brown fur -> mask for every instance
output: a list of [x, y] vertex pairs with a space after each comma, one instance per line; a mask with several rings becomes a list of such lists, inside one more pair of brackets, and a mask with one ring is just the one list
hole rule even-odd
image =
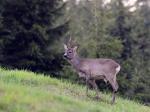
[[[104, 59], [100, 58], [98, 59], [94, 59], [80, 58], [77, 54], [76, 49], [77, 51], [77, 47], [70, 47], [66, 45], [64, 45], [65, 50], [65, 54], [64, 55], [69, 62], [74, 68], [79, 75], [79, 77], [82, 77], [86, 79], [86, 85], [90, 84], [89, 83], [95, 88], [97, 95], [96, 97], [98, 98], [98, 90], [97, 86], [95, 82], [97, 80], [103, 79], [106, 83], [108, 81], [111, 85], [113, 89], [112, 103], [116, 102], [115, 101], [115, 92], [117, 92], [118, 88], [118, 84], [116, 80], [116, 76], [117, 74], [120, 70], [120, 65], [118, 63], [111, 59]], [[88, 86], [86, 92], [88, 95]]]

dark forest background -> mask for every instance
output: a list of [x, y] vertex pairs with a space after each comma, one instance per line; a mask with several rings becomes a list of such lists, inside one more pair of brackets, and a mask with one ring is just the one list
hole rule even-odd
[[[72, 69], [70, 65], [63, 59], [63, 44], [70, 36], [78, 42], [79, 48], [78, 52], [82, 57], [101, 58], [111, 58], [117, 61], [122, 67], [121, 71], [118, 75], [118, 81], [120, 86], [119, 93], [124, 96], [133, 99], [137, 99], [148, 104], [150, 103], [150, 0], [138, 0], [132, 5], [126, 5], [127, 0], [112, 0], [108, 3], [104, 0], [82, 0], [78, 2], [74, 0], [68, 0], [66, 3], [61, 0], [0, 0], [0, 66], [10, 69], [25, 69], [37, 72], [41, 72], [54, 77], [66, 79], [76, 83], [81, 83], [76, 73]], [[98, 82], [101, 89], [106, 91], [110, 90], [110, 86], [103, 83], [103, 81]]]

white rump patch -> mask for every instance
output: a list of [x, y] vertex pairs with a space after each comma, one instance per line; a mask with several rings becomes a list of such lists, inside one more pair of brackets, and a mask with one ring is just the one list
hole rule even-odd
[[120, 66], [119, 65], [116, 69], [117, 74], [120, 70]]

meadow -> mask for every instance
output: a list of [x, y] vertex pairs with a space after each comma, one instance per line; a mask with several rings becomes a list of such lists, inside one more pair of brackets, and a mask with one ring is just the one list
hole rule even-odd
[[120, 98], [122, 97], [117, 96], [116, 103], [113, 105], [110, 104], [111, 96], [111, 94], [102, 92], [101, 94], [102, 100], [100, 101], [95, 100], [94, 97], [95, 93], [91, 89], [90, 92], [91, 97], [87, 97], [85, 93], [85, 86], [80, 85], [76, 84], [73, 84], [67, 81], [55, 79], [56, 78], [51, 78], [42, 74], [38, 74], [31, 72], [23, 70], [22, 71], [18, 70], [6, 70], [1, 68], [0, 71], [0, 112], [150, 112], [150, 107], [144, 105], [138, 102], [132, 101], [128, 99]]

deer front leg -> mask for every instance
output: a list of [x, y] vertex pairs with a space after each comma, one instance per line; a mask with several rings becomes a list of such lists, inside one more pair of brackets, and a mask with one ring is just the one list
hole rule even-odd
[[95, 81], [96, 80], [92, 80], [91, 83], [96, 92], [96, 99], [100, 99], [99, 95], [98, 91], [99, 93], [97, 85]]
[[88, 90], [89, 80], [89, 76], [86, 76], [86, 95], [89, 96], [88, 94]]

